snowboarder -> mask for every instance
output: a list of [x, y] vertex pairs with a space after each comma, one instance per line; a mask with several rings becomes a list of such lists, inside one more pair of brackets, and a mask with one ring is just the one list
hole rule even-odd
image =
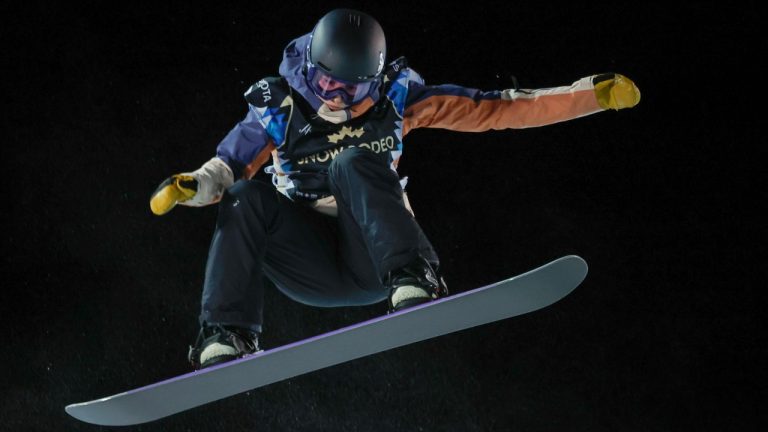
[[[581, 78], [569, 86], [533, 90], [519, 89], [484, 91], [452, 85], [427, 85], [402, 57], [387, 63], [384, 30], [372, 16], [352, 9], [336, 9], [323, 16], [309, 33], [290, 41], [284, 51], [278, 77], [267, 77], [253, 84], [245, 93], [249, 112], [218, 144], [216, 155], [195, 171], [171, 175], [152, 194], [150, 208], [157, 215], [165, 214], [177, 204], [197, 207], [219, 202], [219, 213], [208, 257], [201, 302], [200, 333], [188, 356], [195, 368], [203, 368], [257, 352], [262, 326], [263, 276], [269, 278], [281, 292], [300, 303], [323, 307], [367, 305], [388, 300], [388, 311], [398, 311], [448, 294], [440, 272], [438, 256], [417, 222], [404, 192], [405, 182], [396, 171], [403, 149], [403, 138], [414, 129], [429, 127], [470, 132], [549, 125], [607, 110], [634, 107], [641, 97], [634, 83], [622, 74], [607, 73]], [[251, 178], [270, 158], [271, 185]]]

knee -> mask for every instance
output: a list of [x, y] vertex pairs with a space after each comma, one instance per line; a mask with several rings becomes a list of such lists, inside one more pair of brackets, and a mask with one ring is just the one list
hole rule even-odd
[[336, 157], [328, 168], [328, 174], [332, 181], [340, 178], [343, 173], [351, 173], [359, 171], [365, 165], [370, 165], [370, 162], [377, 164], [381, 162], [377, 160], [376, 154], [369, 150], [358, 147], [350, 147], [345, 149]]
[[360, 160], [367, 159], [374, 155], [372, 152], [366, 149], [357, 147], [351, 147], [343, 150], [332, 162], [329, 167], [329, 172], [332, 176], [340, 171], [346, 170], [355, 166], [358, 165]]

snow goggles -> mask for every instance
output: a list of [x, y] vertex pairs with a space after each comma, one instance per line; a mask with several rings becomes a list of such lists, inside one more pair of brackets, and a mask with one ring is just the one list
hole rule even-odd
[[352, 82], [336, 78], [311, 64], [307, 69], [306, 80], [311, 90], [320, 98], [326, 100], [331, 100], [340, 95], [343, 102], [349, 106], [354, 105], [360, 102], [368, 96], [374, 87], [376, 80], [360, 82]]

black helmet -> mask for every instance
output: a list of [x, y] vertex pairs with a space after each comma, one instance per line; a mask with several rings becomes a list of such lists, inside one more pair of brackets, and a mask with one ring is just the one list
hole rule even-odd
[[[348, 103], [356, 103], [367, 95], [373, 84], [381, 78], [386, 54], [386, 43], [383, 29], [375, 19], [366, 13], [350, 9], [337, 9], [328, 13], [319, 20], [314, 29], [307, 47], [306, 58], [306, 67], [307, 81], [314, 92], [323, 98], [333, 97], [337, 94], [348, 95], [345, 99]], [[319, 75], [347, 85], [344, 93], [318, 86]]]

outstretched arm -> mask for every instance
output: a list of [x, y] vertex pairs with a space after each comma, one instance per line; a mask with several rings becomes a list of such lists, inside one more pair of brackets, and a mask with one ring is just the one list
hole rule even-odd
[[409, 91], [404, 114], [404, 132], [421, 127], [438, 128], [469, 132], [478, 132], [512, 128], [517, 129], [547, 125], [573, 119], [609, 109], [631, 108], [640, 101], [640, 93], [634, 83], [623, 75], [610, 73], [585, 77], [568, 86], [538, 89], [511, 89], [500, 91], [485, 91], [452, 85], [427, 86], [413, 81], [409, 83]]

